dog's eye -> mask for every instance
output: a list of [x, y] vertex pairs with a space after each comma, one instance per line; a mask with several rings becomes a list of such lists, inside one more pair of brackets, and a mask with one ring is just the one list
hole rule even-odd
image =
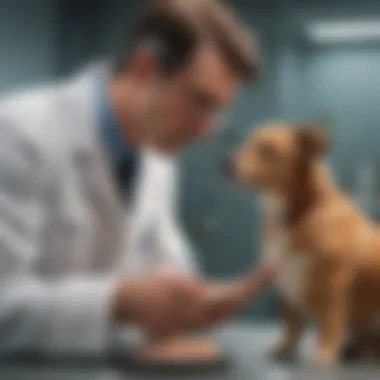
[[269, 143], [263, 143], [258, 146], [258, 150], [259, 154], [263, 159], [268, 160], [274, 159], [276, 155], [276, 153], [275, 149], [273, 145]]

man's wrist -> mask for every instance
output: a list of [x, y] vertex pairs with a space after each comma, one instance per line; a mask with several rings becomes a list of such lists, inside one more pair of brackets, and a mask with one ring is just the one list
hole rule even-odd
[[123, 325], [127, 323], [127, 322], [132, 323], [134, 319], [133, 313], [132, 300], [132, 284], [133, 283], [121, 280], [115, 283], [113, 295], [111, 315], [114, 322], [119, 325]]

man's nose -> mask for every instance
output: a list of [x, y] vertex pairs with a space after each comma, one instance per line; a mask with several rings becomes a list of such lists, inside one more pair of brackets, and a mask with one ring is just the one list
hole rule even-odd
[[234, 178], [236, 174], [236, 168], [233, 159], [229, 156], [225, 157], [223, 157], [220, 162], [220, 169], [223, 175], [227, 177], [228, 178]]

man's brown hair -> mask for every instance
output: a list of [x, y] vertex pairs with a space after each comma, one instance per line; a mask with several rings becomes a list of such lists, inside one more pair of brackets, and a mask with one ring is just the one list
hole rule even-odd
[[155, 0], [145, 9], [132, 25], [132, 30], [128, 33], [126, 45], [127, 49], [118, 60], [118, 69], [123, 70], [127, 67], [129, 55], [138, 47], [145, 43], [154, 43], [160, 58], [162, 73], [171, 74], [185, 66], [200, 42], [208, 39], [215, 43], [226, 61], [236, 73], [245, 81], [256, 77], [258, 69], [258, 59], [255, 44], [249, 31], [226, 5], [217, 0]]

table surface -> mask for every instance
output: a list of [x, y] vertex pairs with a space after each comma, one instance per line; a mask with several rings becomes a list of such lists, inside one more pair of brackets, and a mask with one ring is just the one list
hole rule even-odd
[[[234, 324], [215, 332], [215, 337], [230, 355], [231, 359], [231, 366], [223, 372], [211, 374], [189, 374], [184, 373], [180, 375], [162, 376], [157, 378], [172, 379], [223, 380], [292, 380], [321, 379], [328, 380], [359, 379], [363, 380], [380, 379], [380, 367], [366, 365], [337, 368], [314, 369], [306, 362], [312, 343], [312, 333], [308, 333], [300, 351], [300, 360], [298, 364], [290, 365], [283, 365], [275, 364], [268, 359], [266, 355], [269, 349], [274, 345], [279, 334], [279, 328], [275, 326], [244, 324]], [[150, 380], [156, 377], [133, 373], [129, 373], [128, 370], [119, 370], [112, 368], [95, 368], [90, 366], [60, 368], [56, 367], [20, 367], [14, 366], [0, 367], [0, 380], [7, 380], [104, 380]]]

